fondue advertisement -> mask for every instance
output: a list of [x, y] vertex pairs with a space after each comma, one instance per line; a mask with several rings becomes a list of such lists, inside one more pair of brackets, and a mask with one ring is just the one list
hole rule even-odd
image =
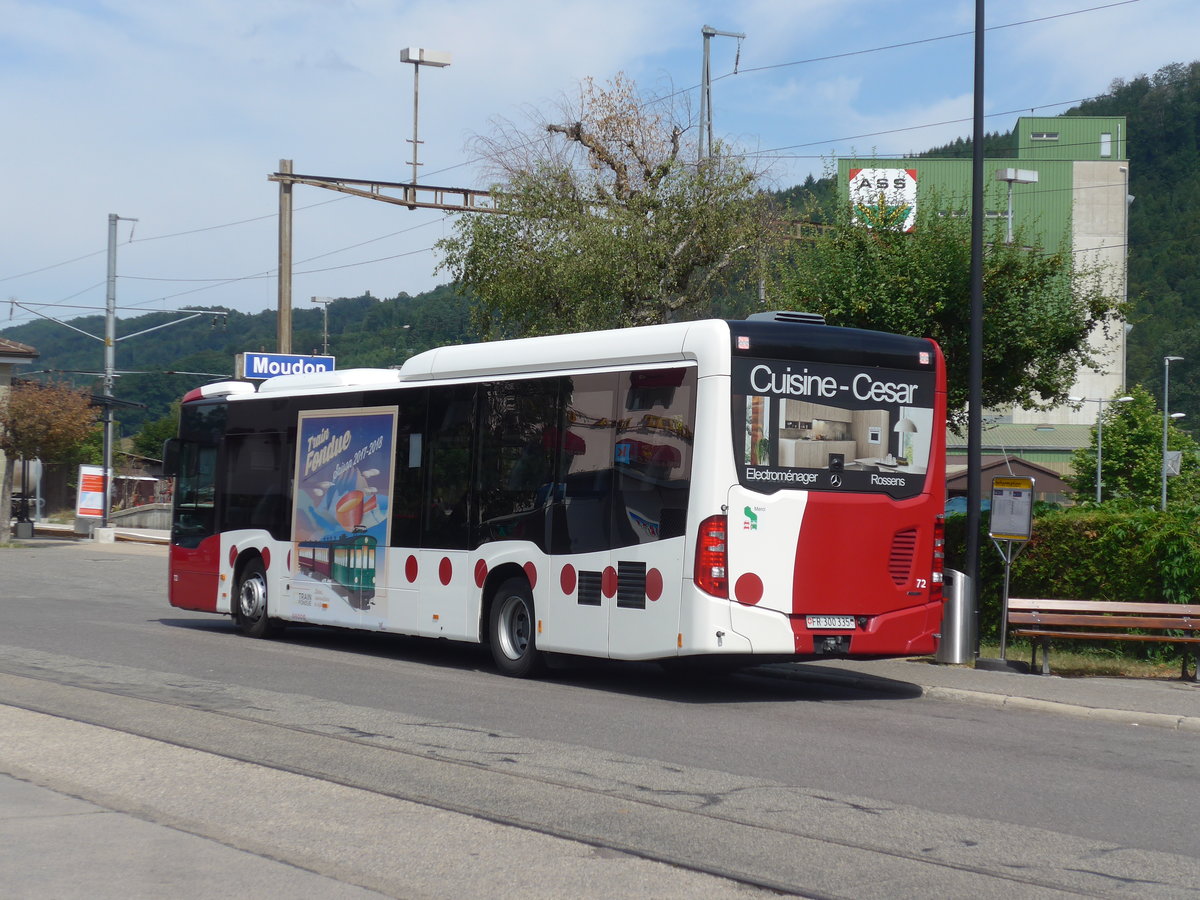
[[363, 610], [372, 607], [377, 564], [383, 564], [390, 531], [389, 500], [392, 486], [397, 412], [394, 407], [302, 412], [299, 416], [292, 539], [295, 546], [296, 573], [303, 579], [326, 584], [353, 607]]

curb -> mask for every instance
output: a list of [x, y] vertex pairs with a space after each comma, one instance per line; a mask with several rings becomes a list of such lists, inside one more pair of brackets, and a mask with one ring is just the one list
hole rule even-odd
[[1200, 717], [1182, 716], [1131, 710], [1088, 707], [1068, 703], [954, 688], [931, 686], [920, 686], [922, 697], [972, 703], [998, 708], [1007, 708], [1050, 713], [1127, 725], [1157, 727], [1200, 734]]
[[[89, 535], [76, 533], [73, 525], [58, 525], [42, 523], [36, 523], [34, 531], [35, 536], [50, 537], [72, 539], [79, 541], [90, 541], [94, 539]], [[169, 545], [169, 536], [145, 533], [132, 529], [122, 529], [115, 532], [114, 537], [116, 541], [158, 544]]]
[[1089, 707], [1062, 702], [1023, 697], [1006, 694], [938, 686], [922, 685], [915, 682], [899, 682], [879, 677], [806, 670], [802, 671], [766, 666], [758, 671], [785, 679], [819, 682], [860, 690], [910, 695], [915, 691], [923, 698], [970, 703], [998, 709], [1009, 709], [1050, 713], [1126, 725], [1154, 727], [1200, 734], [1200, 717], [1174, 715], [1131, 710]]

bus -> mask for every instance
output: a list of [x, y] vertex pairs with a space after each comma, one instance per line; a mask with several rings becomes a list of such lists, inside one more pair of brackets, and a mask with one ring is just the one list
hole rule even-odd
[[194, 389], [182, 399], [179, 434], [164, 447], [165, 468], [176, 478], [169, 565], [169, 604], [228, 616], [245, 635], [265, 638], [292, 622], [484, 643], [501, 672], [519, 677], [537, 672], [549, 653], [632, 660], [711, 656], [801, 660], [916, 655], [934, 652], [942, 616], [946, 396], [943, 355], [933, 340], [832, 326], [801, 313], [761, 313], [744, 320], [705, 320], [437, 348], [409, 358], [401, 367], [276, 376], [260, 384], [225, 380]]

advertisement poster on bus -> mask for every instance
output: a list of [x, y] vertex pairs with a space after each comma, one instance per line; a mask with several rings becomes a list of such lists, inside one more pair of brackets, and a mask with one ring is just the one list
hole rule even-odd
[[385, 616], [387, 612], [379, 609], [384, 597], [376, 594], [376, 584], [381, 582], [390, 534], [389, 504], [392, 489], [397, 411], [395, 407], [305, 411], [299, 414], [293, 516], [294, 571], [301, 605], [306, 601], [314, 607], [314, 618], [322, 618], [321, 610], [349, 609]]
[[735, 451], [743, 486], [765, 494], [784, 489], [885, 493], [897, 499], [915, 496], [924, 488], [934, 427], [935, 375], [931, 362], [928, 370], [904, 370], [862, 366], [737, 357], [733, 363], [733, 416]]

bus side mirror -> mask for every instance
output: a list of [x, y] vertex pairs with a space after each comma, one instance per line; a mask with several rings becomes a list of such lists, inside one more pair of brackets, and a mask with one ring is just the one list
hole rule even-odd
[[163, 477], [176, 477], [179, 473], [180, 451], [181, 442], [179, 438], [170, 438], [164, 442], [162, 450], [162, 455]]

